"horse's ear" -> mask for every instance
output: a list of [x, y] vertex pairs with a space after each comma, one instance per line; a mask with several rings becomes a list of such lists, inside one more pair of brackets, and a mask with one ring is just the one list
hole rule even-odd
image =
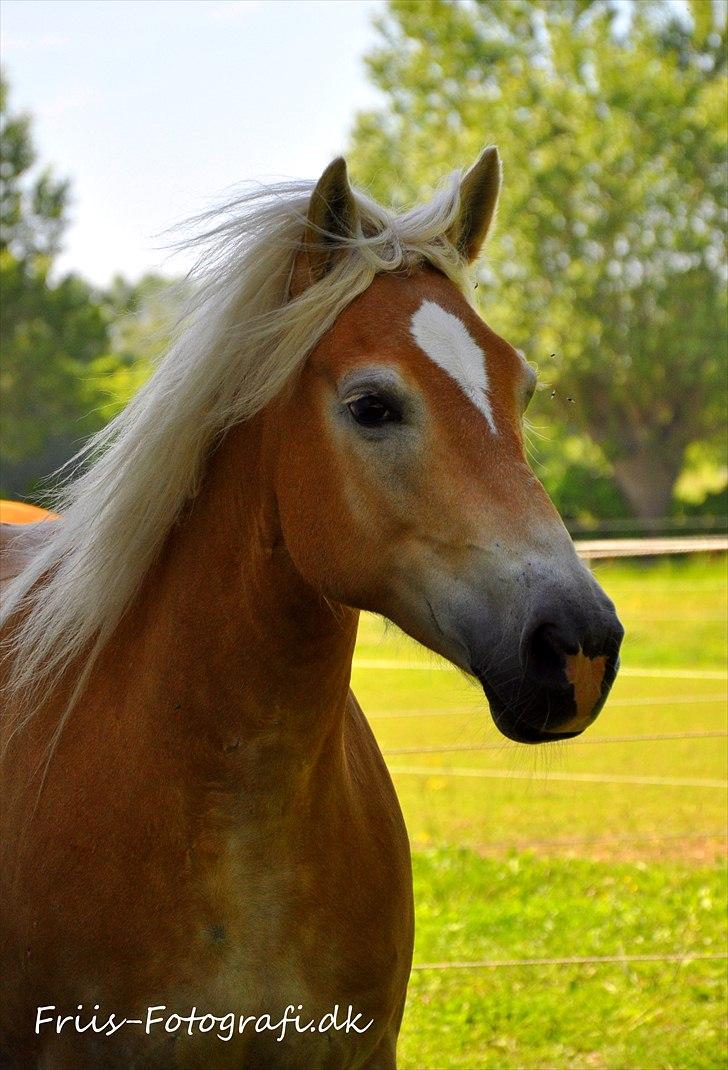
[[460, 188], [460, 208], [458, 216], [452, 225], [448, 236], [467, 262], [473, 262], [478, 256], [494, 218], [501, 184], [501, 163], [496, 146], [490, 146], [484, 150], [476, 162], [463, 177]]
[[302, 248], [295, 260], [290, 287], [291, 296], [295, 296], [320, 279], [329, 271], [341, 247], [337, 239], [354, 237], [357, 232], [358, 214], [354, 195], [349, 184], [346, 163], [343, 157], [337, 157], [325, 170], [318, 181], [311, 196], [303, 238]]

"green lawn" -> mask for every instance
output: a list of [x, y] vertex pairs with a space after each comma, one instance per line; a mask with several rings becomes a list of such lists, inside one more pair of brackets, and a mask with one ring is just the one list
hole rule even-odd
[[[724, 1065], [725, 962], [708, 960], [688, 962], [530, 966], [492, 969], [416, 970], [413, 975], [400, 1050], [401, 1066], [415, 1070], [444, 1067], [615, 1068], [719, 1067]], [[613, 863], [538, 858], [527, 854], [487, 860], [467, 851], [449, 848], [415, 855], [418, 926], [416, 960], [423, 963], [458, 960], [672, 953], [677, 949], [717, 953], [725, 950], [723, 872], [719, 866], [692, 868], [673, 864]]]
[[[726, 696], [726, 560], [694, 558], [602, 566], [595, 571], [617, 605], [626, 628], [622, 672], [606, 710], [581, 741], [531, 749], [502, 740], [493, 726], [478, 687], [378, 619], [362, 620], [353, 685], [390, 763], [413, 844], [417, 914], [416, 964], [400, 1044], [400, 1066], [414, 1070], [487, 1067], [714, 1068], [726, 1066], [726, 961], [688, 956], [725, 954]], [[683, 961], [601, 963], [432, 969], [427, 964], [612, 955], [686, 955]], [[684, 734], [692, 738], [621, 740], [625, 737]]]

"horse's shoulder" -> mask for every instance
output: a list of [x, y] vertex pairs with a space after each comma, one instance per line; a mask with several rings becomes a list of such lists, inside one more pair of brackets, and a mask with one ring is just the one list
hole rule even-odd
[[49, 537], [53, 525], [62, 522], [58, 520], [49, 521], [44, 520], [34, 523], [24, 524], [0, 523], [0, 582], [7, 582], [19, 574], [45, 544]]

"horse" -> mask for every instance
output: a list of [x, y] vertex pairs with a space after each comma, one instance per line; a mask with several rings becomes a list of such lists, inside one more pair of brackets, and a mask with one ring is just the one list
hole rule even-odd
[[499, 152], [489, 146], [467, 172], [456, 172], [428, 203], [399, 213], [387, 210], [353, 187], [340, 157], [314, 183], [290, 183], [243, 194], [207, 226], [202, 260], [206, 282], [166, 357], [125, 410], [93, 440], [58, 499], [60, 517], [10, 531], [13, 565], [3, 604], [4, 663], [2, 884], [3, 1065], [63, 1068], [394, 1068], [413, 950], [413, 890], [408, 839], [394, 786], [349, 681], [360, 610], [379, 613], [480, 683], [500, 733], [529, 745], [580, 734], [600, 712], [617, 671], [622, 629], [612, 604], [578, 557], [561, 519], [525, 459], [522, 415], [537, 383], [527, 359], [486, 325], [474, 308], [473, 268], [495, 214], [502, 177]]

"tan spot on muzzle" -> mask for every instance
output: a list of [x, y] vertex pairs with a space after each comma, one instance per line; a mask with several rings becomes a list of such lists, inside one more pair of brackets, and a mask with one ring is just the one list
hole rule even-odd
[[573, 686], [576, 709], [575, 716], [568, 722], [559, 726], [559, 732], [580, 731], [589, 724], [595, 709], [601, 697], [604, 678], [606, 670], [606, 657], [602, 655], [595, 658], [590, 658], [580, 652], [575, 655], [566, 655], [566, 677]]

